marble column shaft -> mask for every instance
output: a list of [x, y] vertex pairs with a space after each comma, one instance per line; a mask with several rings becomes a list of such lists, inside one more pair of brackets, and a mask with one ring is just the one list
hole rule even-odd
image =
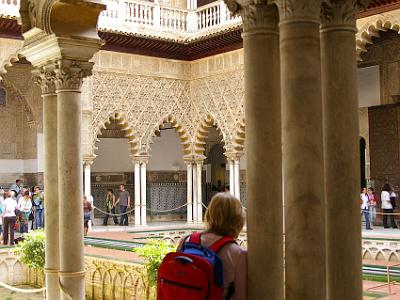
[[235, 195], [235, 189], [234, 170], [234, 164], [233, 160], [229, 159], [228, 158], [229, 164], [229, 181], [230, 187], [229, 185], [229, 190], [232, 195]]
[[250, 4], [239, 11], [243, 21], [244, 67], [246, 133], [247, 165], [247, 197], [248, 201], [247, 220], [248, 244], [248, 299], [283, 300], [283, 213], [282, 202], [281, 125], [280, 76], [278, 18], [278, 12], [275, 6], [268, 6], [264, 4]]
[[[72, 299], [81, 300], [85, 299], [83, 238], [82, 162], [81, 145], [81, 96], [80, 91], [83, 79], [85, 76], [89, 75], [92, 67], [92, 63], [83, 63], [66, 60], [60, 60], [56, 71], [56, 89], [58, 101], [58, 136], [58, 166], [59, 174], [58, 178], [59, 192], [59, 215], [60, 229], [59, 233], [60, 241], [60, 282], [64, 290]], [[63, 292], [60, 299], [70, 299]]]
[[196, 221], [200, 224], [203, 220], [203, 216], [202, 197], [202, 162], [196, 162], [197, 184], [197, 217]]
[[147, 218], [146, 203], [147, 199], [146, 192], [146, 162], [141, 162], [140, 168], [141, 172], [140, 178], [141, 186], [141, 225], [143, 226], [147, 224]]
[[326, 279], [325, 216], [324, 171], [322, 118], [321, 72], [320, 49], [320, 1], [310, 0], [298, 0], [294, 1], [282, 0], [280, 8], [280, 36], [282, 109], [283, 171], [285, 194], [285, 295], [287, 299], [297, 300], [317, 300], [326, 299]]
[[192, 200], [193, 184], [193, 171], [192, 164], [191, 162], [187, 162], [187, 221], [188, 223], [192, 223], [193, 221], [193, 204]]
[[[327, 275], [328, 299], [355, 300], [362, 300], [361, 226], [360, 207], [358, 200], [360, 184], [358, 110], [356, 70], [356, 47], [355, 43], [356, 23], [356, 8], [355, 1], [343, 0], [334, 2], [330, 5], [324, 5], [321, 33], [322, 86], [324, 105], [324, 146], [325, 168], [327, 247]], [[336, 245], [340, 240], [340, 246]]]
[[57, 141], [57, 95], [55, 92], [54, 75], [51, 71], [47, 72], [43, 69], [40, 80], [42, 89], [43, 109], [44, 161], [44, 184], [46, 191], [46, 201], [45, 218], [46, 222], [45, 233], [46, 242], [45, 247], [45, 265], [46, 287], [46, 299], [60, 299], [60, 291], [58, 285], [58, 273], [60, 265], [59, 258], [59, 208], [58, 185]]
[[240, 201], [240, 170], [239, 159], [236, 159], [234, 162], [234, 194]]
[[91, 194], [91, 163], [87, 162], [84, 162], [84, 193], [88, 199], [88, 201]]
[[192, 165], [193, 171], [193, 218], [194, 222], [197, 222], [198, 220], [198, 208], [197, 210], [198, 202], [198, 195], [197, 191], [198, 187], [197, 180], [198, 182], [198, 176], [196, 168], [196, 164], [194, 164]]
[[135, 160], [134, 165], [134, 206], [135, 210], [134, 212], [135, 216], [135, 220], [134, 222], [136, 226], [140, 225], [141, 221], [140, 214], [141, 216], [141, 210], [140, 199], [141, 195], [140, 190], [140, 162]]

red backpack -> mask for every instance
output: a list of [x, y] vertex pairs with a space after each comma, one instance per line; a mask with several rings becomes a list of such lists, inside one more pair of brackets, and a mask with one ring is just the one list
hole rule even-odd
[[201, 233], [193, 233], [190, 237], [188, 242], [184, 242], [181, 250], [167, 254], [159, 267], [158, 274], [157, 300], [223, 300], [223, 285], [224, 281], [223, 274], [223, 263], [217, 254], [226, 244], [235, 242], [232, 238], [227, 237], [223, 237], [207, 248], [201, 245]]

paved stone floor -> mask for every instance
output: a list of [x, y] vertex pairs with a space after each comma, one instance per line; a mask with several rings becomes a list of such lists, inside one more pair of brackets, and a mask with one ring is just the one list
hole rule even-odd
[[[44, 299], [43, 297], [43, 293], [27, 294], [11, 292], [12, 291], [7, 290], [4, 288], [0, 287], [0, 299], [3, 300], [35, 300]], [[33, 287], [25, 286], [19, 286], [19, 288], [25, 288], [30, 289]]]
[[379, 299], [380, 300], [399, 300], [400, 298], [400, 285], [391, 286], [391, 293], [389, 296], [389, 290], [387, 286], [382, 287], [367, 291], [367, 289], [378, 286], [383, 284], [381, 282], [367, 281], [363, 281], [364, 299], [365, 300]]

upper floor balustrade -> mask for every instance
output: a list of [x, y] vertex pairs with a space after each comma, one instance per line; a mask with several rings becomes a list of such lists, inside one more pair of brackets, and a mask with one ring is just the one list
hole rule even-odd
[[[145, 37], [165, 38], [180, 42], [194, 39], [221, 31], [240, 26], [241, 22], [240, 16], [232, 16], [228, 10], [223, 0], [216, 1], [202, 7], [196, 8], [196, 1], [188, 0], [188, 7], [194, 7], [191, 9], [182, 9], [176, 8], [162, 4], [157, 0], [152, 1], [134, 0], [104, 0], [103, 3], [107, 5], [107, 9], [101, 13], [98, 24], [99, 30], [103, 31], [137, 35]], [[0, 0], [0, 17], [7, 18], [19, 18], [19, 10], [20, 0]]]

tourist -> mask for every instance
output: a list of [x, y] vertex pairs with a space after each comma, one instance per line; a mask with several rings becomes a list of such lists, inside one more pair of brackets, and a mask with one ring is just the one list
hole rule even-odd
[[10, 188], [10, 191], [15, 191], [15, 196], [18, 197], [21, 191], [22, 187], [22, 181], [19, 179], [17, 179], [14, 185], [13, 183]]
[[[236, 239], [242, 230], [245, 222], [242, 206], [239, 200], [234, 196], [228, 192], [216, 194], [211, 200], [205, 214], [205, 223], [206, 229], [201, 236], [201, 244], [207, 248], [223, 237], [227, 236]], [[247, 299], [247, 251], [243, 249], [235, 243], [230, 243], [223, 247], [218, 254], [223, 263], [224, 275], [224, 299], [228, 299], [243, 300]], [[187, 237], [178, 245], [178, 251], [182, 246], [183, 242], [187, 241]]]
[[44, 195], [39, 186], [35, 186], [34, 189], [34, 193], [32, 197], [32, 202], [34, 214], [34, 221], [35, 225], [34, 228], [36, 229], [43, 228], [44, 226], [44, 216], [43, 212], [44, 208]]
[[370, 220], [370, 224], [373, 225], [376, 218], [376, 210], [377, 202], [376, 195], [373, 188], [369, 186], [368, 190], [369, 206]]
[[[13, 191], [9, 192], [6, 192], [4, 195], [5, 198], [4, 203], [4, 210], [3, 217], [4, 219], [3, 226], [4, 224], [3, 242], [4, 245], [14, 245], [14, 228], [16, 221], [16, 216], [15, 212], [17, 205], [17, 203], [15, 199], [15, 195]], [[10, 239], [9, 241], [9, 237], [10, 235]]]
[[[388, 229], [391, 225], [392, 228], [397, 228], [397, 227], [394, 220], [393, 211], [393, 207], [392, 203], [390, 199], [390, 194], [392, 190], [389, 184], [387, 183], [383, 185], [383, 189], [381, 193], [381, 207], [384, 214], [383, 215], [383, 227]], [[387, 220], [389, 216], [390, 221], [390, 225], [389, 227]]]
[[20, 233], [28, 233], [29, 217], [31, 210], [32, 206], [32, 202], [30, 196], [30, 194], [28, 190], [26, 190], [23, 195], [20, 199], [18, 203], [17, 208], [20, 212], [19, 218], [20, 224]]
[[360, 200], [361, 198], [361, 212], [364, 217], [366, 224], [366, 229], [368, 230], [372, 230], [371, 225], [370, 227], [369, 208], [369, 199], [367, 191], [367, 187], [366, 189], [365, 187], [361, 189]]
[[88, 232], [89, 227], [88, 223], [90, 219], [91, 215], [92, 208], [92, 204], [88, 201], [87, 197], [84, 194], [83, 199], [83, 203], [84, 221], [84, 236], [86, 236]]
[[115, 215], [116, 211], [115, 210], [115, 196], [112, 189], [108, 189], [107, 192], [107, 194], [105, 202], [105, 208], [107, 213], [106, 213], [103, 221], [103, 225], [107, 227], [108, 223], [109, 213], [114, 214], [113, 219], [115, 225], [118, 225], [118, 220], [116, 216]]
[[128, 207], [130, 207], [130, 196], [129, 192], [125, 190], [125, 186], [122, 184], [121, 184], [118, 198], [115, 204], [118, 204], [119, 202], [120, 208], [120, 215], [121, 213], [120, 224], [122, 226], [128, 226], [128, 216], [126, 212]]

